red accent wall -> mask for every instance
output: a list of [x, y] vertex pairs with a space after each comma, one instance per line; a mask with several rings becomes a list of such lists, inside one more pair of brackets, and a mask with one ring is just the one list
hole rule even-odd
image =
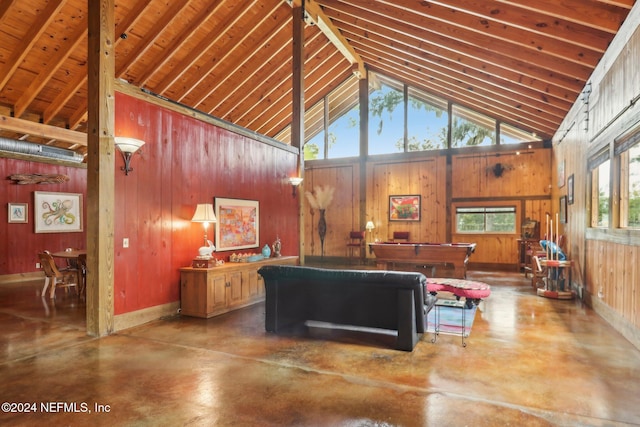
[[[146, 142], [140, 154], [135, 154], [132, 163], [133, 170], [127, 177], [120, 169], [123, 165], [122, 157], [117, 154], [115, 176], [115, 315], [180, 300], [179, 268], [190, 265], [203, 241], [203, 224], [189, 222], [198, 203], [213, 203], [216, 196], [256, 200], [260, 202], [260, 247], [250, 251], [259, 252], [261, 247], [274, 241], [278, 235], [283, 242], [283, 255], [298, 255], [299, 220], [297, 199], [292, 197], [292, 189], [286, 178], [295, 174], [298, 160], [296, 155], [287, 150], [273, 146], [117, 92], [116, 99], [115, 135], [140, 138]], [[33, 221], [26, 225], [7, 224], [7, 203], [28, 201], [32, 212], [34, 186], [18, 186], [6, 180], [1, 196], [5, 211], [0, 214], [0, 230], [6, 237], [0, 243], [0, 275], [35, 271], [36, 253], [42, 249], [58, 250], [68, 247], [86, 247], [84, 233], [62, 233], [53, 235], [33, 234]], [[71, 176], [70, 182], [45, 191], [86, 192], [86, 173], [84, 169], [64, 168], [43, 164], [17, 161], [1, 158], [0, 170], [5, 176], [19, 172], [64, 173]], [[215, 256], [226, 260], [231, 253], [217, 252]], [[129, 248], [122, 248], [123, 238], [129, 238]], [[214, 228], [210, 226], [208, 236], [213, 241]]]
[[[82, 193], [85, 200], [86, 190], [86, 169], [74, 167], [68, 167], [14, 159], [0, 158], [0, 175], [2, 179], [0, 186], [0, 275], [37, 272], [36, 263], [39, 262], [37, 254], [43, 250], [58, 251], [69, 247], [82, 248], [86, 245], [86, 232], [58, 233], [43, 233], [35, 234], [34, 209], [34, 191], [73, 193]], [[9, 179], [11, 175], [19, 173], [58, 174], [69, 176], [69, 181], [59, 184], [25, 184], [19, 185]], [[28, 223], [8, 223], [8, 203], [28, 203]], [[82, 219], [86, 218], [86, 202], [83, 206], [84, 213]], [[86, 230], [86, 223], [83, 223], [83, 229]]]

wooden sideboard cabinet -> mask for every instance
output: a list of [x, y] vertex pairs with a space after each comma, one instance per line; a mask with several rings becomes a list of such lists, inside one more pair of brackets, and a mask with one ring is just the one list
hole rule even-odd
[[181, 314], [189, 316], [208, 318], [264, 300], [265, 296], [265, 289], [263, 279], [258, 273], [259, 268], [265, 265], [298, 265], [298, 256], [283, 256], [276, 258], [270, 258], [260, 261], [248, 263], [227, 263], [223, 265], [211, 268], [196, 268], [190, 267], [180, 268], [181, 284]]

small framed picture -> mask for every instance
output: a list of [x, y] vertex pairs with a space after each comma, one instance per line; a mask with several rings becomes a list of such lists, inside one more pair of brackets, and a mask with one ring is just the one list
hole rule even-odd
[[567, 213], [567, 197], [565, 196], [561, 196], [559, 202], [559, 222], [562, 223], [566, 224], [568, 222]]
[[8, 223], [28, 223], [28, 203], [8, 203]]
[[568, 177], [567, 182], [567, 201], [569, 205], [570, 205], [574, 203], [574, 175], [572, 174]]

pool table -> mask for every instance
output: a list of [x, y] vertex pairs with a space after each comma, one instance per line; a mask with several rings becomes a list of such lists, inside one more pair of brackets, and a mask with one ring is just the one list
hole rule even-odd
[[454, 278], [465, 279], [468, 260], [471, 254], [475, 251], [476, 243], [418, 243], [410, 242], [406, 243], [388, 242], [381, 243], [370, 243], [369, 246], [370, 253], [374, 253], [376, 258], [376, 265], [378, 269], [387, 270], [397, 268], [395, 264], [409, 264], [413, 267], [418, 266], [432, 266], [446, 264], [454, 266]]

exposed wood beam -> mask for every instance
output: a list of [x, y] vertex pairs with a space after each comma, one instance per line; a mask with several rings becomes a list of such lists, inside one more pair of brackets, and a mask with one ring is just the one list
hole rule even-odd
[[[329, 40], [343, 55], [352, 65], [353, 72], [359, 78], [364, 78], [366, 72], [363, 61], [357, 53], [340, 32], [333, 24], [315, 0], [305, 0], [304, 5], [305, 13], [318, 27]], [[293, 0], [292, 4], [301, 7], [302, 5], [302, 0]]]
[[39, 38], [45, 31], [49, 25], [55, 18], [60, 9], [64, 4], [63, 0], [51, 0], [47, 5], [38, 15], [38, 21], [31, 26], [29, 30], [21, 39], [20, 45], [16, 46], [9, 57], [4, 59], [4, 64], [0, 69], [0, 90], [3, 89], [15, 71], [22, 63], [24, 59], [28, 54]]
[[28, 120], [0, 115], [0, 129], [27, 135], [32, 135], [40, 138], [61, 141], [74, 145], [87, 146], [87, 134], [85, 133], [44, 124], [38, 123]]
[[115, 146], [114, 142], [115, 112], [115, 92], [114, 88], [115, 74], [115, 45], [114, 0], [88, 1], [89, 36], [88, 41], [88, 104], [89, 120], [87, 170], [87, 256], [87, 285], [86, 289], [87, 333], [94, 336], [104, 336], [114, 332], [114, 244], [115, 216], [114, 212], [115, 188]]

